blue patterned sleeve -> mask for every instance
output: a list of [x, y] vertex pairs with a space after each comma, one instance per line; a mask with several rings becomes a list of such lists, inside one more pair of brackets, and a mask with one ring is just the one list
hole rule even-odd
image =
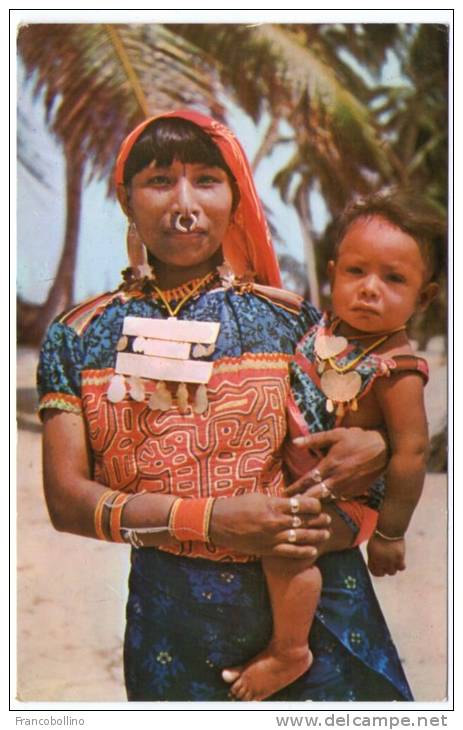
[[321, 312], [313, 305], [308, 300], [304, 300], [301, 307], [295, 330], [296, 345], [306, 333], [310, 329], [316, 324], [318, 323], [321, 317]]
[[80, 340], [75, 331], [60, 322], [54, 322], [49, 328], [41, 349], [37, 377], [39, 401], [39, 413], [48, 408], [53, 408], [79, 414], [82, 412], [81, 399], [81, 387], [82, 353]]

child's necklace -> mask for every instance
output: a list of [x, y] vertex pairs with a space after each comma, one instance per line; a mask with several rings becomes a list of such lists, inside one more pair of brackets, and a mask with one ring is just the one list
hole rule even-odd
[[372, 351], [383, 343], [395, 333], [406, 328], [403, 326], [386, 333], [382, 333], [380, 337], [364, 349], [352, 360], [344, 366], [339, 366], [336, 361], [336, 356], [344, 352], [348, 345], [348, 339], [366, 339], [366, 336], [354, 337], [335, 336], [334, 332], [340, 320], [333, 322], [332, 330], [333, 334], [318, 334], [315, 339], [314, 348], [317, 360], [317, 369], [320, 376], [320, 387], [326, 398], [326, 410], [330, 413], [336, 411], [337, 417], [342, 417], [347, 408], [355, 412], [358, 408], [357, 398], [362, 386], [362, 379], [358, 372], [349, 372]]

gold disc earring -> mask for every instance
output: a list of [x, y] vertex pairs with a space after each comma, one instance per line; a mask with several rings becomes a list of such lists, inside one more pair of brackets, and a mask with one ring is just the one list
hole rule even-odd
[[136, 225], [134, 221], [130, 221], [127, 232], [127, 248], [129, 264], [139, 278], [148, 277], [152, 277], [152, 267], [148, 264], [147, 250], [138, 232]]

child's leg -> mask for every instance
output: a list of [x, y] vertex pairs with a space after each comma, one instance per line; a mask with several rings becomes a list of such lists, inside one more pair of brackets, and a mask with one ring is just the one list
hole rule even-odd
[[320, 595], [321, 589], [321, 575], [319, 569], [310, 561], [293, 560], [265, 557], [262, 561], [270, 597], [273, 619], [273, 633], [269, 644], [263, 652], [256, 657], [247, 665], [231, 687], [231, 693], [239, 699], [247, 701], [264, 699], [291, 683], [309, 669], [313, 659], [308, 644], [308, 636]]
[[[267, 648], [244, 667], [225, 670], [222, 675], [225, 681], [233, 682], [230, 692], [237, 698], [244, 701], [263, 700], [294, 681], [311, 667], [313, 659], [308, 643], [308, 637], [318, 603], [321, 591], [321, 575], [318, 567], [308, 560], [292, 560], [283, 558], [265, 557], [262, 561], [270, 597], [273, 620], [273, 631], [271, 640]], [[332, 535], [319, 550], [319, 554], [349, 548], [355, 536], [338, 514], [328, 507], [324, 510], [329, 513], [332, 519]]]

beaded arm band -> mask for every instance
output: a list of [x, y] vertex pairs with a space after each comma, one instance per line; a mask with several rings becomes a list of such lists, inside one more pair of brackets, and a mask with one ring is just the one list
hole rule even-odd
[[128, 542], [135, 548], [145, 547], [143, 536], [169, 531], [170, 535], [179, 542], [192, 541], [209, 542], [209, 530], [214, 498], [188, 499], [177, 498], [173, 503], [170, 510], [167, 527], [125, 528], [120, 528], [123, 542]]
[[194, 541], [209, 542], [209, 530], [212, 511], [215, 498], [185, 499], [179, 498], [174, 501], [170, 511], [167, 527], [126, 528], [121, 525], [123, 511], [127, 503], [146, 491], [128, 494], [108, 489], [103, 492], [98, 501], [94, 513], [94, 527], [96, 535], [100, 540], [122, 543], [129, 543], [135, 547], [144, 547], [142, 535], [158, 533], [168, 530], [171, 536], [179, 542]]
[[103, 492], [98, 501], [96, 507], [94, 511], [94, 527], [96, 535], [100, 540], [107, 540], [108, 538], [104, 530], [103, 525], [103, 513], [107, 499], [111, 503], [113, 498], [118, 494], [109, 488]]
[[96, 536], [101, 540], [124, 543], [125, 541], [121, 531], [121, 522], [123, 509], [129, 501], [145, 493], [145, 491], [127, 494], [108, 489], [102, 494], [97, 503], [94, 513], [94, 525]]
[[215, 498], [210, 498], [188, 499], [177, 499], [173, 505], [169, 517], [168, 528], [171, 535], [175, 539], [180, 542], [193, 541], [209, 542], [209, 532], [211, 516]]

